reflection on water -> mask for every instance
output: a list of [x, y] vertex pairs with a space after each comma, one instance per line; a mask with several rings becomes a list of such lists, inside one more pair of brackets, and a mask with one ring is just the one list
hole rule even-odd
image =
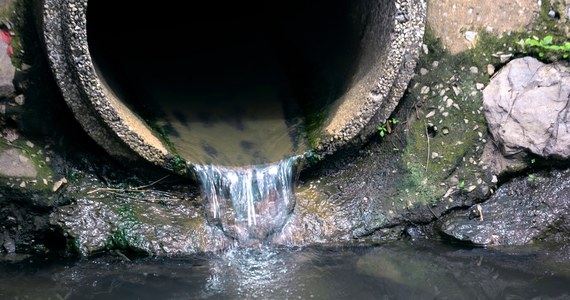
[[402, 241], [390, 244], [370, 246], [300, 248], [300, 249], [265, 247], [232, 250], [222, 253], [181, 257], [133, 258], [131, 262], [122, 261], [119, 257], [105, 256], [74, 261], [59, 261], [28, 258], [18, 262], [3, 261], [0, 265], [0, 299], [7, 299], [570, 299], [570, 258], [544, 250], [527, 248], [509, 249], [458, 248], [441, 244], [413, 244]]

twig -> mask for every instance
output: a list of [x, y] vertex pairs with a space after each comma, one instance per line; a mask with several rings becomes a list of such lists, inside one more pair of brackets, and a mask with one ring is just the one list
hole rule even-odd
[[163, 180], [170, 176], [171, 175], [165, 175], [165, 176], [149, 184], [133, 188], [136, 190], [144, 189], [150, 187]]
[[114, 249], [116, 250], [112, 250], [111, 253], [114, 254], [118, 256], [124, 260], [128, 262], [132, 262], [131, 261], [126, 255], [121, 252], [119, 251], [121, 250]]
[[428, 171], [430, 155], [430, 141], [429, 134], [426, 122], [425, 123], [425, 118], [423, 121], [424, 123], [425, 131], [427, 142], [427, 157], [425, 169], [426, 173]]
[[148, 188], [165, 179], [171, 175], [167, 175], [149, 184], [140, 186], [130, 189], [109, 188], [97, 188], [87, 192], [87, 194], [92, 194], [92, 193], [104, 191], [105, 192], [116, 192], [120, 193], [139, 192], [144, 192], [144, 189]]
[[439, 218], [431, 208], [429, 205], [426, 205], [426, 206], [428, 209], [433, 215], [436, 219], [440, 219]]
[[416, 119], [420, 119], [418, 112], [417, 103], [415, 103], [413, 107], [414, 107], [415, 115], [416, 115]]

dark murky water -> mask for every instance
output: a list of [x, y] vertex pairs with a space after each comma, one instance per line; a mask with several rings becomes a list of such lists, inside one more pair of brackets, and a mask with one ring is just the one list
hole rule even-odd
[[505, 249], [461, 248], [435, 243], [414, 244], [402, 241], [387, 245], [297, 249], [267, 248], [232, 250], [224, 253], [181, 257], [155, 258], [133, 258], [130, 263], [117, 256], [108, 256], [69, 261], [44, 260], [28, 258], [15, 263], [5, 259], [0, 265], [0, 299], [7, 299], [501, 299], [570, 299], [570, 259], [545, 250], [529, 249]]

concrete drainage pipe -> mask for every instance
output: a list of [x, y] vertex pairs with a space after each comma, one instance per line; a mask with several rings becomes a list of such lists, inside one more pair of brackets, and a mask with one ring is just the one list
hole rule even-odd
[[334, 152], [349, 144], [362, 142], [374, 132], [375, 125], [385, 120], [395, 108], [411, 78], [423, 37], [426, 8], [425, 0], [330, 0], [267, 2], [241, 2], [229, 1], [186, 4], [176, 1], [137, 5], [118, 4], [110, 0], [43, 0], [42, 19], [44, 42], [50, 65], [64, 98], [88, 134], [113, 156], [128, 161], [142, 159], [173, 171], [181, 171], [180, 166], [199, 164], [242, 165], [261, 164], [298, 154], [314, 153], [323, 156]]

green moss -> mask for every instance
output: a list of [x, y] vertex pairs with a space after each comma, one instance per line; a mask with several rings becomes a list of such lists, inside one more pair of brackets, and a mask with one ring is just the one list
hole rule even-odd
[[492, 63], [497, 69], [506, 63], [506, 61], [501, 61], [501, 55], [505, 56], [510, 54], [514, 58], [526, 56], [532, 56], [546, 63], [564, 59], [560, 53], [551, 53], [551, 55], [540, 56], [538, 49], [523, 47], [518, 44], [528, 38], [532, 38], [541, 39], [547, 36], [553, 36], [553, 44], [557, 45], [569, 41], [565, 28], [567, 25], [557, 19], [548, 16], [551, 6], [550, 1], [542, 1], [541, 11], [536, 19], [530, 27], [524, 30], [513, 31], [503, 34], [500, 38], [494, 33], [489, 33], [483, 28], [478, 28], [478, 41], [476, 47], [467, 51], [475, 65], [482, 67]]
[[306, 134], [309, 145], [309, 147], [313, 149], [318, 146], [322, 132], [322, 128], [327, 117], [329, 113], [325, 110], [320, 110], [305, 116], [305, 126]]
[[135, 204], [130, 201], [119, 200], [117, 199], [112, 199], [113, 203], [108, 203], [114, 207], [115, 212], [119, 217], [118, 228], [116, 228], [107, 243], [106, 248], [109, 249], [128, 249], [132, 250], [137, 243], [140, 242], [141, 237], [131, 234], [133, 228], [138, 222], [137, 213], [135, 210]]
[[18, 149], [22, 154], [22, 155], [31, 160], [37, 172], [36, 178], [26, 178], [26, 190], [39, 192], [44, 191], [51, 191], [51, 185], [55, 179], [48, 157], [45, 154], [44, 149], [35, 145], [32, 148], [30, 144], [22, 139], [19, 139], [11, 143], [6, 142], [4, 139], [0, 139], [0, 152], [13, 148]]
[[21, 68], [24, 63], [26, 64], [33, 65], [38, 58], [43, 54], [38, 37], [35, 13], [36, 4], [35, 0], [15, 0], [13, 1], [9, 1], [2, 11], [0, 9], [0, 17], [4, 20], [10, 21], [15, 26], [12, 30], [15, 34], [12, 39], [11, 45], [14, 51], [14, 55], [12, 58], [12, 62], [17, 68]]
[[[407, 124], [406, 147], [402, 154], [405, 176], [398, 187], [398, 198], [407, 206], [419, 204], [433, 204], [445, 194], [447, 187], [440, 185], [453, 174], [457, 176], [468, 176], [467, 184], [474, 182], [480, 170], [469, 161], [469, 156], [482, 149], [484, 139], [487, 131], [485, 119], [482, 110], [482, 97], [480, 87], [489, 81], [489, 76], [485, 74], [486, 61], [476, 61], [475, 49], [456, 55], [452, 55], [443, 50], [440, 40], [435, 37], [428, 27], [425, 37], [425, 42], [428, 46], [429, 52], [420, 56], [418, 67], [430, 70], [427, 74], [415, 77], [411, 83], [404, 100], [415, 103]], [[478, 72], [472, 72], [471, 67], [476, 67]], [[434, 61], [438, 62], [437, 66], [432, 65]]]

